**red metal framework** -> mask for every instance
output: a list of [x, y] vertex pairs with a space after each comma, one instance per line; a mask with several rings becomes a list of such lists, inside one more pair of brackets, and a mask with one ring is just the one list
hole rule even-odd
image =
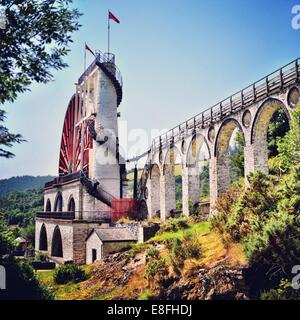
[[92, 118], [84, 119], [82, 110], [83, 104], [79, 96], [75, 94], [71, 99], [68, 106], [65, 117], [64, 122], [61, 143], [59, 161], [59, 175], [67, 175], [81, 170], [88, 171], [89, 159], [89, 151], [93, 146], [93, 141], [88, 130], [88, 126], [94, 121]]

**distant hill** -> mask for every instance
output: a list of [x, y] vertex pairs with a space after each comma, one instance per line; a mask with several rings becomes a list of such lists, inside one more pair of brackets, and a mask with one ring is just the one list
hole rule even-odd
[[13, 191], [22, 191], [30, 189], [35, 189], [42, 188], [46, 182], [51, 181], [54, 177], [49, 175], [47, 176], [31, 176], [25, 175], [27, 176], [21, 176], [13, 177], [8, 179], [4, 179], [0, 180], [0, 198], [6, 195], [8, 192]]

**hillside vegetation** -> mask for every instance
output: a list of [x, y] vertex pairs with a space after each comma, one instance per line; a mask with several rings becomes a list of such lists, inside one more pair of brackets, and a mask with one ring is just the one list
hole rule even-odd
[[[56, 299], [70, 300], [85, 299], [93, 300], [120, 299], [204, 299], [220, 296], [227, 298], [237, 298], [245, 296], [244, 287], [240, 279], [241, 271], [247, 263], [241, 244], [236, 244], [225, 246], [222, 242], [221, 236], [211, 230], [208, 222], [198, 222], [192, 219], [179, 218], [169, 220], [161, 229], [157, 235], [146, 243], [133, 245], [132, 249], [126, 252], [113, 255], [106, 258], [103, 262], [83, 267], [89, 279], [78, 283], [69, 283], [65, 285], [57, 285], [54, 281], [54, 271], [39, 272], [38, 277], [43, 284], [52, 288]], [[219, 274], [219, 281], [215, 281], [216, 274]], [[203, 286], [202, 282], [207, 281], [207, 286]]]
[[8, 179], [4, 179], [0, 180], [0, 198], [1, 198], [11, 191], [23, 191], [31, 189], [39, 189], [43, 187], [46, 182], [51, 181], [54, 177], [49, 175], [47, 176], [26, 176], [12, 177]]

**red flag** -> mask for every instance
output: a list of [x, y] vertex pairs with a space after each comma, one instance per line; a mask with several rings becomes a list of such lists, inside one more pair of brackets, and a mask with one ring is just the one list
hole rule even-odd
[[120, 24], [120, 20], [114, 15], [109, 11], [109, 17], [108, 18], [113, 20], [117, 23]]
[[96, 56], [92, 49], [85, 43], [85, 50], [89, 51], [95, 58]]

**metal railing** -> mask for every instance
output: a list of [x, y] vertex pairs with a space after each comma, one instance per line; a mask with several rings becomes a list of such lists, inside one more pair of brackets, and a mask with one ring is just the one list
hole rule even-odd
[[123, 81], [121, 73], [117, 66], [115, 65], [114, 60], [113, 58], [106, 54], [101, 52], [102, 51], [96, 51], [96, 58], [86, 70], [80, 77], [78, 80], [78, 84], [81, 84], [84, 80], [86, 76], [90, 75], [96, 66], [98, 61], [101, 64], [109, 64], [107, 68], [115, 78], [122, 88], [123, 86]]
[[85, 186], [88, 193], [106, 204], [111, 207], [112, 205], [112, 201], [114, 198], [111, 194], [104, 190], [99, 183], [95, 188], [95, 185], [93, 183], [84, 172], [81, 172], [80, 180], [83, 185]]
[[45, 183], [45, 189], [50, 188], [52, 187], [61, 185], [67, 183], [73, 182], [79, 180], [81, 176], [81, 172], [79, 171], [74, 173], [73, 173], [63, 176], [56, 177], [56, 178], [49, 182]]
[[74, 220], [75, 218], [75, 213], [74, 211], [72, 212], [36, 212], [36, 217], [38, 218], [53, 219], [70, 220]]
[[50, 219], [71, 220], [75, 220], [76, 216], [81, 217], [80, 220], [101, 221], [104, 222], [110, 222], [112, 218], [112, 213], [109, 211], [73, 211], [63, 212], [59, 211], [55, 212], [48, 212], [44, 211], [46, 212], [36, 212], [36, 216], [37, 218]]
[[275, 93], [277, 93], [294, 83], [298, 83], [300, 76], [300, 58], [299, 58], [255, 82], [242, 90], [232, 95], [213, 106], [171, 129], [165, 133], [153, 139], [151, 147], [151, 151], [153, 152], [173, 142], [176, 142], [184, 136], [196, 131], [199, 129], [207, 127], [217, 121], [221, 120], [229, 115], [238, 111]]

